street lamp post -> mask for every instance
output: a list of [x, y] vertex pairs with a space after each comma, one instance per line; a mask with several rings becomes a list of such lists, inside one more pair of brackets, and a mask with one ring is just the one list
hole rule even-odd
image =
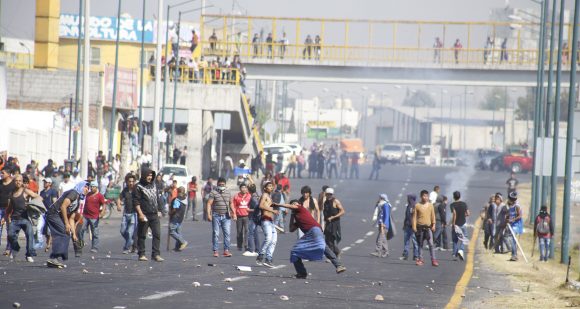
[[31, 63], [31, 51], [23, 42], [19, 42], [19, 45], [26, 49], [28, 54], [28, 69], [31, 69], [32, 68]]

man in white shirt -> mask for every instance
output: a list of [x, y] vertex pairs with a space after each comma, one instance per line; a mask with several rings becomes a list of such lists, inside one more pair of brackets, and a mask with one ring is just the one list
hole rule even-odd
[[437, 199], [438, 195], [439, 197], [440, 188], [437, 184], [429, 195], [429, 201], [434, 205], [436, 203]]
[[62, 181], [59, 186], [59, 196], [60, 196], [64, 193], [74, 188], [76, 184], [71, 180], [70, 174], [66, 173], [65, 173]]

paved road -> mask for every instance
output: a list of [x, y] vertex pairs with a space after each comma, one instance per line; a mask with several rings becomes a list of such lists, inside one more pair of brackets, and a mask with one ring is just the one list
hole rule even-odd
[[[437, 252], [440, 263], [438, 269], [429, 265], [418, 267], [411, 261], [398, 260], [402, 250], [402, 235], [400, 231], [407, 193], [417, 193], [422, 189], [431, 190], [434, 184], [441, 184], [443, 194], [449, 195], [455, 189], [467, 190], [464, 195], [475, 216], [489, 195], [503, 189], [506, 175], [490, 172], [477, 172], [467, 169], [414, 166], [385, 166], [379, 181], [367, 181], [368, 170], [363, 166], [360, 180], [293, 180], [293, 193], [297, 193], [300, 186], [308, 184], [317, 192], [325, 183], [335, 187], [337, 196], [348, 211], [343, 220], [343, 239], [339, 246], [345, 249], [342, 260], [348, 271], [337, 276], [331, 264], [323, 262], [305, 263], [311, 275], [307, 280], [298, 280], [290, 278], [295, 272], [289, 261], [289, 251], [296, 238], [295, 234], [280, 234], [273, 260], [280, 268], [270, 269], [256, 266], [252, 257], [244, 257], [236, 250], [231, 258], [212, 258], [211, 233], [209, 222], [185, 222], [184, 232], [191, 245], [183, 252], [162, 252], [166, 262], [138, 262], [136, 255], [121, 255], [121, 238], [118, 232], [120, 221], [117, 215], [102, 224], [102, 251], [97, 254], [85, 253], [82, 258], [72, 258], [64, 270], [48, 269], [43, 265], [47, 257], [44, 252], [39, 253], [35, 263], [24, 263], [22, 254], [12, 263], [5, 257], [0, 257], [0, 308], [10, 307], [13, 302], [20, 302], [23, 308], [77, 308], [82, 305], [88, 308], [170, 308], [200, 307], [215, 308], [231, 307], [240, 308], [258, 308], [275, 306], [279, 308], [301, 307], [324, 308], [440, 308], [446, 305], [464, 268], [464, 262], [453, 262], [449, 252]], [[383, 192], [388, 194], [393, 205], [398, 234], [390, 243], [391, 255], [385, 259], [372, 257], [376, 232], [369, 222], [378, 194]], [[238, 272], [236, 265], [252, 266], [252, 272]], [[377, 293], [384, 296], [384, 302], [373, 301]], [[166, 221], [161, 246], [165, 249]], [[281, 295], [289, 296], [289, 301], [280, 300]], [[192, 287], [194, 281], [201, 283], [201, 287]], [[234, 282], [224, 282], [224, 278], [232, 278]]]

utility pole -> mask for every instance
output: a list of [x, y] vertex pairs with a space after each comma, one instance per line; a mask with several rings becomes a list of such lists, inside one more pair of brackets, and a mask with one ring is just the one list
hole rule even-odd
[[578, 25], [580, 17], [580, 0], [575, 0], [574, 15], [573, 30], [572, 51], [570, 75], [570, 85], [568, 105], [568, 119], [566, 143], [565, 175], [564, 190], [564, 196], [562, 226], [561, 251], [561, 263], [567, 263], [569, 256], [570, 209], [570, 205], [571, 183], [573, 175], [573, 166], [572, 162], [574, 137], [574, 119], [576, 107], [575, 105], [576, 97], [576, 74], [578, 46], [575, 42], [578, 42]]
[[[177, 44], [177, 51], [174, 51], [175, 62], [174, 63], [175, 68], [174, 73], [174, 85], [173, 104], [172, 117], [171, 140], [171, 147], [174, 147], [175, 129], [175, 120], [177, 93], [178, 76], [179, 66], [179, 49], [180, 39], [181, 17], [182, 13], [180, 10], [178, 17], [178, 22], [176, 26]], [[168, 158], [170, 157], [169, 150], [170, 152], [169, 146], [166, 156]]]
[[139, 107], [139, 114], [138, 112], [139, 118], [139, 143], [141, 151], [143, 152], [143, 138], [144, 132], [142, 123], [143, 121], [143, 97], [144, 67], [145, 57], [144, 53], [145, 53], [144, 47], [145, 31], [144, 32], [146, 5], [146, 0], [143, 0], [143, 5], [141, 25], [142, 29], [141, 30], [141, 37], [140, 60], [140, 84]]
[[[76, 125], [78, 122], [79, 98], [80, 94], [81, 72], [81, 53], [82, 47], [81, 43], [82, 37], [82, 31], [81, 31], [83, 16], [83, 4], [84, 0], [79, 0], [78, 26], [77, 52], [77, 60], [75, 92], [74, 121]], [[72, 155], [68, 157], [70, 159], [74, 158], [74, 160], [77, 160], [77, 148], [78, 134], [78, 130], [73, 131], [73, 146]]]
[[115, 54], [114, 74], [113, 87], [111, 111], [111, 120], [109, 132], [108, 151], [108, 158], [109, 162], [113, 162], [113, 145], [115, 128], [116, 120], [116, 107], [117, 87], [118, 69], [119, 51], [120, 29], [121, 8], [122, 4], [122, 0], [118, 0], [118, 7], [116, 29]]
[[[557, 210], [558, 178], [558, 173], [559, 141], [560, 106], [561, 79], [562, 67], [562, 53], [559, 51], [557, 61], [556, 90], [555, 96], [556, 95], [554, 103], [554, 120], [552, 156], [552, 165], [551, 167], [552, 171], [551, 180], [550, 203], [550, 213], [555, 215]], [[561, 0], [560, 9], [558, 43], [558, 51], [562, 50], [564, 40], [563, 35], [565, 11], [565, 0]], [[554, 258], [554, 241], [550, 241], [550, 258]], [[552, 221], [554, 231], [556, 228], [557, 220]]]
[[90, 106], [89, 102], [90, 96], [90, 47], [90, 0], [85, 0], [85, 11], [84, 34], [85, 32], [84, 41], [84, 54], [83, 77], [83, 99], [82, 122], [82, 133], [81, 156], [81, 171], [80, 176], [86, 179], [88, 175], [88, 159], [89, 125], [89, 110]]
[[[151, 145], [154, 170], [160, 170], [160, 165], [159, 155], [160, 153], [158, 136], [159, 128], [159, 110], [162, 98], [161, 79], [161, 54], [162, 42], [159, 34], [157, 37], [155, 57], [156, 55], [155, 72], [155, 94], [153, 114], [152, 141], [152, 145]], [[163, 17], [163, 0], [158, 0], [158, 10], [157, 14], [158, 18], [157, 25], [157, 33], [160, 34], [162, 30]]]

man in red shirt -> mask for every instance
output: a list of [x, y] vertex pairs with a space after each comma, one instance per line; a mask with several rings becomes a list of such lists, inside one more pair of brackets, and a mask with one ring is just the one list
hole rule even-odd
[[313, 218], [308, 209], [304, 208], [297, 200], [292, 200], [290, 204], [276, 205], [294, 210], [293, 211], [290, 220], [290, 232], [300, 229], [304, 234], [297, 242], [292, 249], [290, 259], [298, 273], [294, 276], [298, 279], [305, 279], [308, 273], [301, 259], [306, 259], [310, 261], [317, 261], [322, 260], [325, 255], [336, 268], [336, 274], [346, 271], [346, 267], [342, 266], [333, 251], [326, 245], [323, 233], [320, 224]]
[[237, 247], [240, 252], [243, 248], [246, 254], [249, 253], [247, 240], [249, 219], [248, 217], [249, 213], [249, 207], [251, 199], [251, 195], [246, 184], [243, 183], [239, 185], [240, 191], [234, 196], [232, 198], [231, 204], [232, 204], [237, 216], [236, 224], [237, 234]]
[[192, 214], [192, 220], [194, 221], [198, 221], [196, 218], [196, 204], [197, 184], [197, 179], [194, 175], [191, 180], [192, 181], [188, 183], [188, 205], [185, 216], [187, 217], [187, 213], [191, 208]]
[[287, 178], [284, 171], [282, 171], [277, 175], [276, 184], [281, 186], [281, 188], [285, 188], [283, 187], [288, 186], [288, 193], [290, 190], [290, 182], [289, 178]]
[[[87, 196], [86, 195], [84, 206], [82, 212], [84, 220], [82, 228], [80, 232], [80, 240], [84, 242], [84, 234], [87, 228], [90, 227], [92, 236], [91, 251], [93, 253], [98, 253], [99, 237], [99, 231], [98, 227], [100, 215], [104, 208], [106, 202], [104, 197], [98, 190], [98, 184], [96, 181], [90, 182], [91, 190]], [[81, 251], [79, 250], [76, 255], [80, 257]]]

